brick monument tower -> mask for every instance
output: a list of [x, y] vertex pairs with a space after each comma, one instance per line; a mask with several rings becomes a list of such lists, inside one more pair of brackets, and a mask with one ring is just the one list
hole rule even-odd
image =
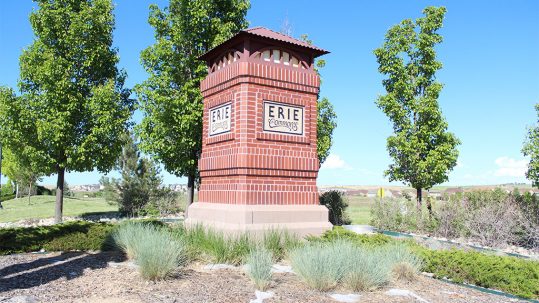
[[320, 80], [313, 66], [315, 58], [328, 52], [307, 43], [262, 27], [245, 29], [199, 58], [208, 64], [208, 76], [201, 82], [201, 91], [204, 98], [203, 143], [199, 166], [201, 181], [198, 201], [189, 206], [187, 224], [201, 224], [229, 232], [242, 231], [258, 232], [272, 228], [283, 228], [300, 235], [319, 234], [331, 228], [326, 207], [319, 205], [319, 198], [316, 182], [319, 166], [317, 155], [317, 102]]

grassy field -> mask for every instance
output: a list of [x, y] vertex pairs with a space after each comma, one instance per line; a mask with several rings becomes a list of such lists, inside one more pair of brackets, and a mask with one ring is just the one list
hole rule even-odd
[[352, 224], [370, 224], [370, 207], [374, 202], [374, 198], [365, 197], [353, 195], [351, 196], [346, 196], [349, 206], [347, 210], [347, 214], [352, 221]]
[[[11, 222], [25, 219], [36, 218], [49, 218], [54, 216], [55, 196], [34, 196], [30, 198], [31, 205], [28, 204], [28, 199], [27, 197], [5, 201], [2, 204], [4, 208], [0, 210], [0, 222]], [[75, 216], [92, 213], [118, 211], [117, 205], [109, 205], [103, 198], [65, 197], [64, 200], [64, 208], [63, 210], [64, 216]]]

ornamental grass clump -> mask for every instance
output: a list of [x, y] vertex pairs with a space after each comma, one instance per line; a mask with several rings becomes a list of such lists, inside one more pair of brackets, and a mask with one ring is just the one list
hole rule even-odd
[[271, 278], [271, 270], [273, 263], [273, 256], [270, 250], [263, 247], [257, 247], [250, 252], [247, 258], [247, 272], [249, 276], [256, 286], [259, 291], [265, 291], [269, 285]]
[[274, 261], [278, 261], [284, 258], [290, 250], [294, 249], [300, 245], [300, 239], [296, 235], [291, 233], [286, 230], [276, 229], [270, 229], [265, 231], [261, 239], [262, 244], [266, 249], [270, 250], [273, 256]]
[[176, 238], [167, 230], [163, 228], [148, 224], [140, 223], [126, 223], [118, 228], [113, 237], [117, 247], [128, 255], [139, 267], [139, 271], [144, 279], [151, 280], [159, 280], [165, 278], [187, 262], [187, 247], [182, 239]]
[[391, 270], [394, 278], [402, 280], [412, 281], [416, 279], [423, 265], [423, 262], [421, 258], [413, 253], [412, 252], [409, 247], [401, 243], [397, 243], [395, 244], [388, 245], [382, 248], [383, 249], [384, 259], [388, 260], [391, 266]]
[[291, 251], [289, 255], [293, 270], [299, 275], [304, 282], [311, 287], [318, 290], [323, 291], [329, 290], [335, 287], [342, 279], [346, 273], [347, 268], [350, 266], [350, 259], [355, 252], [355, 248], [350, 242], [342, 241], [336, 241], [328, 243], [317, 242], [308, 244], [297, 248]]
[[385, 249], [381, 248], [368, 248], [356, 247], [355, 252], [350, 254], [349, 265], [343, 280], [346, 287], [354, 291], [368, 291], [377, 289], [385, 285], [390, 281], [391, 275], [392, 263], [386, 256]]
[[113, 241], [113, 245], [126, 254], [127, 258], [131, 260], [135, 258], [135, 251], [138, 249], [136, 248], [141, 242], [141, 238], [143, 238], [147, 232], [148, 226], [139, 222], [129, 221], [121, 224], [112, 236]]

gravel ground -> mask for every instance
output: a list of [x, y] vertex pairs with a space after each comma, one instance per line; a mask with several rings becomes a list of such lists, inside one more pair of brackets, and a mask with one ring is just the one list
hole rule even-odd
[[[21, 254], [0, 257], [0, 302], [65, 302], [110, 303], [131, 302], [135, 303], [148, 302], [248, 302], [255, 299], [255, 288], [241, 268], [217, 270], [204, 270], [204, 264], [193, 264], [168, 280], [153, 283], [142, 280], [132, 264], [123, 261], [120, 255], [113, 253], [86, 253]], [[419, 277], [417, 281], [409, 283], [395, 282], [383, 289], [373, 292], [358, 293], [362, 296], [358, 302], [449, 302], [468, 303], [521, 302], [501, 296], [488, 294], [425, 277]], [[293, 273], [275, 273], [269, 290], [275, 294], [271, 299], [264, 299], [264, 303], [283, 302], [337, 302], [328, 296], [334, 293], [349, 294], [344, 290], [335, 290], [330, 293], [322, 293], [308, 289]], [[390, 289], [399, 289], [411, 291], [418, 297], [407, 297], [389, 296], [386, 292]]]

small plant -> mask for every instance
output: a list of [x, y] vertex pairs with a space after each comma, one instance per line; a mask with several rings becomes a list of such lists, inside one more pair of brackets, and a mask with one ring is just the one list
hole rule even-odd
[[179, 267], [183, 266], [187, 262], [186, 253], [186, 247], [184, 243], [175, 239], [167, 232], [163, 230], [159, 230], [154, 227], [151, 227], [147, 235], [148, 237], [138, 245], [135, 257], [135, 261], [143, 278], [149, 280], [157, 280], [164, 279], [172, 273]]
[[148, 227], [138, 222], [129, 221], [119, 226], [119, 228], [112, 234], [113, 243], [117, 248], [125, 253], [128, 259], [134, 259], [137, 248], [136, 246], [141, 243], [141, 239], [146, 231]]
[[271, 280], [271, 270], [273, 263], [273, 257], [271, 251], [263, 247], [257, 247], [251, 251], [247, 259], [248, 270], [247, 271], [251, 279], [255, 284], [258, 289], [262, 291], [266, 290]]
[[387, 256], [381, 248], [365, 248], [357, 247], [354, 252], [350, 257], [350, 265], [347, 269], [348, 272], [344, 278], [344, 282], [347, 287], [354, 291], [368, 291], [376, 289], [388, 283], [391, 276], [391, 263]]
[[271, 251], [275, 262], [284, 258], [288, 251], [295, 248], [299, 246], [300, 241], [296, 235], [289, 233], [287, 230], [271, 229], [264, 232], [262, 239], [262, 245], [267, 249]]
[[138, 222], [129, 222], [119, 227], [117, 231], [113, 234], [113, 239], [117, 247], [124, 252], [139, 265], [139, 270], [143, 279], [153, 280], [157, 280], [166, 278], [180, 266], [184, 265], [187, 261], [187, 249], [184, 241], [175, 237], [167, 230], [154, 224]]
[[291, 252], [289, 256], [294, 270], [310, 287], [321, 291], [325, 291], [334, 288], [341, 280], [345, 274], [346, 268], [350, 266], [349, 261], [351, 256], [354, 252], [353, 244], [345, 241], [337, 241], [328, 243], [316, 242], [297, 248]]
[[383, 253], [385, 258], [389, 261], [391, 270], [395, 278], [404, 280], [411, 281], [415, 280], [423, 265], [422, 259], [412, 252], [408, 247], [403, 244], [399, 243], [388, 245], [383, 248]]

